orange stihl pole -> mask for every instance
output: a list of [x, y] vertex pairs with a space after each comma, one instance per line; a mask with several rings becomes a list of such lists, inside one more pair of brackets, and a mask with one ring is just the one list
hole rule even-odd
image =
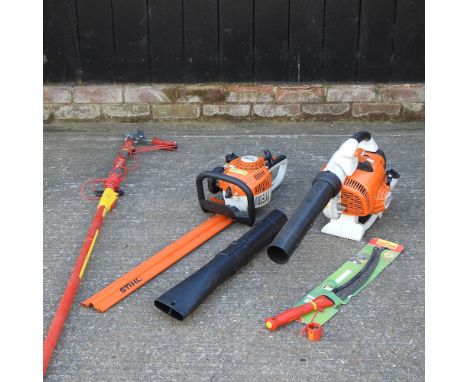
[[[138, 130], [136, 134], [128, 135], [125, 139], [113, 163], [113, 167], [107, 178], [89, 180], [83, 185], [82, 190], [84, 198], [88, 200], [96, 197], [88, 197], [84, 196], [85, 185], [92, 184], [92, 189], [100, 198], [97, 210], [80, 252], [61, 300], [53, 319], [43, 346], [43, 374], [45, 375], [47, 368], [60, 335], [66, 318], [71, 307], [81, 279], [84, 273], [85, 269], [105, 216], [108, 212], [112, 210], [119, 196], [123, 193], [120, 188], [120, 184], [126, 177], [128, 172], [128, 168], [126, 163], [128, 158], [135, 157], [138, 153], [159, 150], [175, 150], [177, 146], [175, 142], [169, 142], [163, 141], [153, 138], [150, 146], [144, 147], [135, 147], [136, 144], [146, 141], [142, 130]], [[101, 184], [105, 187], [103, 191], [98, 191], [94, 188], [96, 184]]]

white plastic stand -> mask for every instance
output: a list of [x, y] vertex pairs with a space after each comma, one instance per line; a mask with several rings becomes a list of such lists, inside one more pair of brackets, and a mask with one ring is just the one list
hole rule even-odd
[[322, 228], [321, 232], [332, 235], [352, 240], [359, 241], [363, 238], [363, 236], [366, 231], [376, 220], [376, 219], [381, 217], [382, 213], [371, 215], [367, 221], [363, 224], [358, 222], [358, 217], [356, 216], [347, 215], [343, 214], [337, 219], [332, 220]]

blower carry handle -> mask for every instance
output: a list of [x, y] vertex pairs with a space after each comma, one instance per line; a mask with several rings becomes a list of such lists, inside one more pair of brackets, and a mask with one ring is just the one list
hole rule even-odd
[[355, 133], [350, 137], [358, 141], [358, 143], [362, 142], [363, 141], [369, 141], [371, 138], [371, 134], [367, 131], [360, 131]]
[[[255, 223], [255, 210], [254, 195], [248, 186], [243, 182], [237, 178], [220, 173], [210, 171], [206, 171], [199, 174], [196, 179], [196, 183], [197, 193], [201, 208], [205, 212], [211, 212], [229, 217], [244, 224], [251, 226]], [[247, 198], [248, 204], [247, 216], [242, 216], [240, 212], [226, 206], [206, 199], [203, 184], [203, 180], [208, 178], [208, 179], [225, 181], [238, 187], [244, 192]]]

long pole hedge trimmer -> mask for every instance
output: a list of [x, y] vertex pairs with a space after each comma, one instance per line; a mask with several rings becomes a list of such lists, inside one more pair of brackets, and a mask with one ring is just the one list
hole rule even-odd
[[[144, 152], [160, 150], [166, 150], [173, 151], [178, 147], [175, 142], [167, 141], [163, 141], [153, 137], [150, 141], [146, 139], [142, 130], [137, 130], [136, 134], [128, 134], [119, 150], [118, 154], [114, 159], [112, 169], [106, 178], [87, 180], [82, 187], [82, 195], [85, 200], [99, 199], [98, 207], [87, 234], [63, 295], [53, 319], [43, 346], [43, 372], [45, 376], [47, 368], [60, 335], [67, 316], [70, 310], [81, 279], [83, 276], [84, 272], [106, 214], [114, 208], [116, 202], [123, 192], [120, 186], [127, 176], [129, 171], [135, 169], [139, 163], [137, 155]], [[90, 184], [94, 195], [90, 196], [85, 195], [86, 187]], [[128, 167], [127, 162], [129, 158], [136, 159], [133, 167]], [[102, 190], [95, 189], [98, 184], [103, 186]], [[146, 144], [139, 147], [136, 147], [141, 144]]]

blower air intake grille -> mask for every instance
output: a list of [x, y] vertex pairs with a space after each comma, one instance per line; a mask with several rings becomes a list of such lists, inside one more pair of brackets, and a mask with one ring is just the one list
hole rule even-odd
[[260, 172], [261, 176], [256, 177], [259, 174], [255, 174], [254, 177], [255, 179], [260, 180], [263, 178], [263, 181], [259, 182], [255, 187], [254, 193], [257, 194], [262, 193], [271, 188], [272, 183], [270, 177], [264, 177], [265, 174], [265, 172]]
[[356, 216], [366, 216], [370, 213], [371, 205], [368, 193], [366, 188], [359, 182], [349, 177], [345, 179], [345, 181], [341, 193], [341, 203], [346, 206], [346, 213]]
[[254, 178], [257, 180], [263, 179], [261, 178], [265, 175], [265, 171], [261, 171], [259, 172], [254, 174]]
[[380, 188], [375, 201], [374, 202], [373, 213], [377, 213], [385, 210], [386, 208], [385, 203], [389, 190], [390, 192], [390, 187], [385, 184]]

